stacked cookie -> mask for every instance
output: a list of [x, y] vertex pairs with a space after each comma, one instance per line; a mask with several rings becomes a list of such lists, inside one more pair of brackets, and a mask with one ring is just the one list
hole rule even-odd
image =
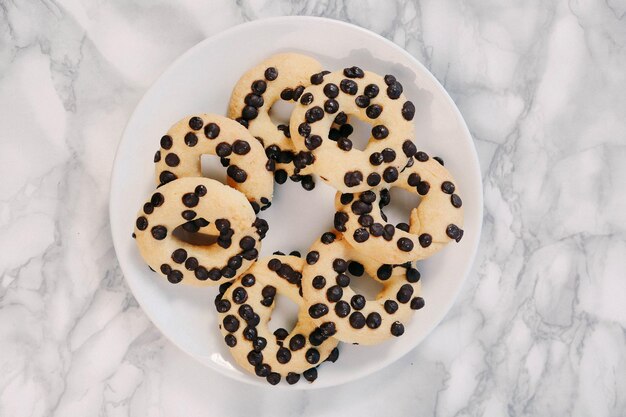
[[[418, 150], [414, 142], [415, 105], [404, 96], [402, 84], [392, 75], [382, 76], [353, 66], [336, 72], [323, 71], [317, 60], [300, 54], [276, 54], [244, 74], [234, 88], [227, 117], [202, 113], [180, 120], [162, 138], [155, 156], [157, 188], [138, 213], [134, 234], [141, 254], [151, 268], [170, 282], [201, 286], [220, 285], [215, 304], [224, 340], [238, 365], [274, 385], [283, 380], [295, 385], [302, 377], [312, 383], [317, 377], [317, 367], [324, 361], [335, 362], [339, 356], [338, 343], [375, 344], [402, 334], [414, 311], [424, 306], [416, 262], [434, 254], [450, 242], [462, 240], [463, 208], [455, 182], [441, 160]], [[314, 189], [316, 177], [337, 189], [334, 229], [323, 234], [303, 257], [279, 254], [258, 260], [262, 242], [269, 225], [255, 215], [270, 207], [275, 183], [282, 184], [289, 178], [300, 183], [307, 190]], [[421, 202], [411, 211], [409, 223], [389, 224], [382, 209], [391, 202], [389, 189], [396, 186], [421, 196]], [[299, 308], [297, 325], [290, 332], [283, 328], [272, 332], [268, 326], [279, 293], [291, 299]], [[228, 186], [201, 175], [200, 155], [217, 154], [227, 172]], [[352, 147], [350, 119], [355, 118], [372, 124], [371, 136], [364, 151]], [[368, 299], [351, 288], [351, 279], [367, 275], [384, 287], [374, 299]], [[268, 111], [279, 99], [296, 103], [288, 125], [274, 125]], [[179, 225], [188, 233], [202, 233], [216, 236], [215, 244], [207, 246], [192, 245], [172, 233]]]

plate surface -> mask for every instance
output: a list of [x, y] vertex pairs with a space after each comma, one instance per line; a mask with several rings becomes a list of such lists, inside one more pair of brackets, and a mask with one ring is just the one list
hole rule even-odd
[[[152, 156], [159, 146], [159, 139], [173, 123], [188, 115], [201, 112], [225, 114], [232, 88], [243, 72], [274, 53], [292, 51], [312, 55], [331, 71], [354, 65], [382, 74], [394, 74], [403, 85], [406, 96], [415, 103], [417, 110], [415, 119], [418, 149], [442, 157], [455, 178], [465, 209], [464, 239], [458, 244], [451, 244], [435, 256], [419, 264], [426, 306], [415, 314], [404, 335], [376, 346], [340, 345], [340, 357], [336, 364], [322, 364], [317, 382], [310, 384], [303, 380], [293, 386], [278, 384], [284, 388], [299, 389], [321, 388], [341, 384], [365, 376], [395, 361], [417, 345], [442, 319], [453, 303], [470, 268], [477, 249], [482, 221], [482, 187], [477, 155], [469, 132], [458, 110], [443, 88], [427, 69], [397, 45], [367, 30], [338, 21], [311, 17], [283, 17], [242, 24], [203, 41], [178, 58], [160, 77], [143, 97], [130, 119], [118, 148], [112, 175], [110, 195], [110, 215], [113, 240], [119, 262], [133, 294], [152, 321], [173, 343], [205, 365], [237, 380], [267, 386], [263, 379], [245, 373], [234, 364], [217, 327], [213, 303], [217, 288], [191, 288], [172, 285], [152, 273], [142, 260], [131, 236], [137, 211], [154, 189]], [[332, 228], [334, 190], [318, 180], [315, 190], [307, 192], [291, 181], [276, 188], [274, 203], [261, 216], [269, 222], [270, 230], [263, 244], [261, 256], [266, 256], [277, 250], [306, 252], [313, 240]], [[416, 202], [414, 197], [392, 191], [392, 206], [387, 214], [395, 221], [408, 218], [408, 206]], [[288, 325], [287, 309], [278, 300], [280, 313], [273, 320], [273, 325]]]

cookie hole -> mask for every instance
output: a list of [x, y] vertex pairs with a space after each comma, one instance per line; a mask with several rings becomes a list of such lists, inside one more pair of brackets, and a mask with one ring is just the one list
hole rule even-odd
[[363, 150], [366, 148], [371, 134], [372, 125], [354, 117], [349, 117], [348, 122], [343, 125], [339, 125], [333, 124], [328, 134], [328, 138], [337, 142], [341, 138], [349, 138], [352, 144], [352, 149]]
[[419, 205], [420, 197], [417, 193], [413, 193], [398, 187], [392, 187], [390, 190], [390, 204], [382, 208], [383, 213], [387, 216], [388, 223], [395, 225], [401, 222], [409, 224], [410, 215], [411, 211]]
[[209, 227], [202, 228], [197, 232], [192, 233], [184, 229], [182, 225], [173, 230], [173, 236], [178, 239], [193, 245], [200, 246], [209, 246], [215, 244], [217, 240], [218, 235], [213, 235], [206, 233], [202, 232]]
[[268, 327], [272, 333], [279, 328], [283, 328], [290, 332], [295, 326], [297, 322], [298, 310], [299, 310], [297, 304], [288, 297], [280, 294], [279, 294], [274, 298], [275, 307], [272, 313], [271, 319], [268, 323]]
[[223, 184], [227, 184], [227, 179], [226, 168], [223, 166], [219, 157], [215, 155], [207, 154], [203, 154], [201, 157], [201, 171], [203, 176], [209, 178], [213, 179], [222, 183]]
[[357, 294], [363, 295], [366, 299], [371, 300], [376, 299], [376, 297], [383, 289], [383, 285], [371, 277], [366, 273], [359, 277], [353, 275], [348, 272], [347, 275], [351, 277], [350, 286]]
[[289, 122], [291, 114], [295, 106], [295, 102], [282, 100], [277, 100], [272, 106], [269, 110], [269, 117], [273, 124], [277, 126], [282, 124], [289, 126]]

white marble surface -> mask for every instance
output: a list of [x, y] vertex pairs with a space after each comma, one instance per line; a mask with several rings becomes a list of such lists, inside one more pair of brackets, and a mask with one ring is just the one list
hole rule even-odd
[[[397, 0], [253, 1], [0, 0], [0, 381], [0, 416], [242, 416], [246, 415], [473, 416], [626, 416], [626, 0], [517, 1]], [[446, 87], [464, 115], [475, 139], [483, 169], [485, 193], [484, 233], [477, 261], [458, 301], [445, 320], [423, 344], [389, 368], [360, 381], [330, 390], [290, 393], [244, 387], [198, 365], [166, 341], [145, 316], [130, 293], [117, 264], [108, 227], [108, 184], [115, 149], [128, 117], [147, 87], [174, 58], [207, 36], [246, 20], [289, 14], [321, 15], [350, 21], [386, 36], [420, 59]]]

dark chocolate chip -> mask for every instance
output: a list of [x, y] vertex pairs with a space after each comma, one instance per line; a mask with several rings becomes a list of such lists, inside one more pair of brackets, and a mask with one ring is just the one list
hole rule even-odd
[[418, 239], [421, 246], [425, 248], [431, 245], [432, 241], [432, 237], [430, 234], [424, 233], [420, 235]]
[[451, 197], [451, 204], [456, 208], [460, 208], [462, 205], [462, 201], [460, 197], [456, 194], [452, 194]]
[[318, 135], [311, 135], [307, 137], [306, 137], [304, 142], [307, 149], [312, 150], [317, 149], [322, 143], [322, 138]]
[[157, 150], [155, 153], [153, 161], [155, 162], [153, 163], [156, 163], [160, 161], [161, 159], [161, 155], [160, 150]]
[[364, 215], [359, 216], [358, 221], [359, 224], [364, 227], [370, 227], [374, 222], [374, 220], [372, 216], [368, 214], [364, 214]]
[[275, 80], [278, 76], [278, 70], [274, 67], [270, 67], [265, 70], [264, 75], [266, 80], [271, 81]]
[[415, 112], [415, 108], [414, 104], [410, 101], [408, 101], [404, 103], [401, 111], [402, 115], [405, 120], [410, 121], [414, 118]]
[[421, 276], [418, 270], [414, 268], [408, 268], [406, 273], [406, 277], [407, 281], [411, 283], [415, 283], [419, 281]]
[[409, 238], [403, 237], [397, 240], [397, 246], [401, 251], [405, 252], [409, 252], [413, 249], [414, 245], [412, 241]]
[[399, 98], [401, 95], [403, 91], [403, 87], [402, 86], [399, 82], [395, 82], [387, 87], [387, 94], [389, 98], [394, 100]]
[[392, 300], [386, 300], [384, 303], [384, 307], [385, 311], [389, 314], [393, 314], [398, 310], [399, 306], [398, 306], [397, 302], [396, 302]]
[[185, 249], [179, 248], [172, 252], [172, 253], [171, 257], [173, 261], [179, 264], [183, 263], [187, 258], [187, 253]]
[[418, 310], [424, 307], [425, 303], [424, 299], [421, 297], [415, 297], [411, 300], [410, 307], [410, 308], [414, 310]]
[[360, 310], [364, 308], [366, 303], [366, 300], [362, 295], [356, 294], [351, 299], [350, 303], [352, 307], [356, 310]]
[[379, 88], [377, 85], [373, 84], [369, 84], [365, 87], [364, 92], [364, 94], [370, 98], [375, 98], [379, 93]]
[[287, 381], [289, 385], [293, 385], [297, 383], [299, 380], [300, 379], [300, 375], [296, 373], [292, 372], [289, 372], [286, 377], [286, 381]]
[[173, 143], [172, 137], [168, 135], [163, 135], [160, 141], [161, 148], [168, 150], [172, 147]]
[[199, 203], [199, 199], [197, 195], [194, 193], [187, 193], [182, 196], [182, 201], [185, 206], [190, 208], [195, 207]]
[[370, 232], [372, 236], [377, 237], [382, 236], [384, 232], [384, 228], [382, 224], [378, 223], [375, 223], [370, 226]]
[[447, 226], [446, 231], [446, 235], [452, 239], [459, 241], [462, 236], [462, 231], [459, 227], [454, 224], [451, 224]]
[[312, 284], [313, 288], [318, 289], [322, 289], [325, 287], [326, 283], [325, 277], [317, 275], [319, 276], [314, 277], [312, 281]]
[[384, 170], [382, 178], [386, 181], [384, 182], [390, 183], [395, 182], [398, 178], [399, 174], [397, 169], [394, 167], [388, 167]]
[[403, 231], [408, 232], [409, 232], [410, 228], [410, 227], [407, 223], [401, 222], [397, 224], [396, 223], [396, 228]]
[[359, 228], [354, 231], [353, 236], [354, 240], [358, 243], [366, 242], [369, 238], [369, 232], [364, 228]]
[[232, 333], [237, 331], [238, 330], [240, 326], [240, 321], [233, 315], [231, 314], [224, 317], [223, 321], [223, 325], [226, 330]]
[[139, 216], [136, 221], [136, 225], [137, 229], [141, 230], [145, 230], [148, 226], [148, 221], [146, 217], [142, 216]]
[[403, 284], [398, 291], [396, 295], [397, 301], [404, 304], [406, 303], [410, 300], [412, 296], [414, 291], [413, 287], [409, 284]]
[[257, 80], [252, 83], [251, 88], [254, 93], [258, 94], [262, 94], [266, 91], [267, 85], [265, 81], [263, 80]]
[[308, 381], [310, 382], [314, 382], [317, 378], [318, 377], [318, 373], [316, 368], [310, 368], [302, 373], [303, 377]]
[[352, 327], [356, 329], [360, 329], [364, 327], [366, 324], [366, 320], [363, 314], [362, 313], [357, 311], [352, 313], [349, 318], [349, 322]]
[[320, 360], [320, 355], [318, 350], [314, 348], [311, 348], [307, 350], [305, 357], [308, 363], [313, 364], [317, 364]]
[[263, 353], [259, 352], [253, 350], [248, 353], [247, 358], [248, 362], [252, 365], [254, 366], [262, 363], [263, 359]]
[[352, 141], [349, 139], [344, 137], [340, 137], [337, 141], [337, 144], [340, 149], [345, 151], [349, 151], [352, 149], [353, 145]]
[[184, 140], [185, 144], [190, 147], [192, 147], [196, 145], [198, 141], [197, 135], [196, 134], [192, 132], [189, 132], [185, 135]]
[[343, 112], [339, 112], [335, 118], [334, 121], [335, 124], [340, 125], [344, 125], [347, 121], [347, 115]]
[[337, 85], [333, 83], [329, 83], [324, 86], [323, 91], [327, 98], [333, 99], [337, 97], [339, 93], [339, 89]]
[[377, 104], [374, 104], [366, 108], [366, 115], [371, 119], [375, 119], [379, 117], [383, 110], [382, 106], [381, 106]]
[[417, 149], [414, 143], [410, 140], [405, 140], [402, 145], [402, 149], [405, 155], [410, 158], [411, 157], [415, 155], [417, 151]]
[[379, 328], [382, 322], [382, 318], [379, 313], [375, 312], [371, 312], [367, 317], [366, 319], [366, 323], [369, 328], [374, 329]]
[[382, 125], [377, 125], [372, 128], [371, 132], [373, 137], [376, 139], [380, 140], [386, 138], [389, 134], [389, 132], [386, 126]]
[[282, 169], [278, 169], [280, 170], [275, 171], [274, 176], [275, 181], [279, 184], [284, 184], [286, 181], [288, 177], [288, 175], [286, 171]]
[[349, 315], [351, 311], [351, 307], [350, 306], [347, 302], [343, 301], [339, 301], [335, 306], [334, 311], [335, 309], [335, 312], [338, 317], [343, 318]]
[[363, 180], [363, 174], [359, 171], [348, 171], [344, 176], [344, 182], [346, 186], [350, 187], [354, 187], [359, 185]]
[[329, 307], [324, 304], [320, 303], [316, 303], [311, 306], [308, 310], [309, 314], [311, 317], [316, 319], [321, 317], [327, 314], [329, 310], [328, 308]]
[[441, 185], [441, 189], [444, 193], [449, 194], [453, 194], [455, 190], [455, 187], [453, 183], [449, 181], [444, 181]]
[[372, 173], [370, 174], [369, 174], [366, 181], [367, 181], [367, 184], [373, 187], [373, 186], [377, 186], [381, 181], [381, 176], [377, 173]]
[[346, 287], [350, 285], [350, 278], [348, 275], [341, 273], [336, 276], [336, 281], [337, 285], [338, 285], [345, 288]]
[[390, 331], [392, 335], [397, 337], [401, 336], [404, 332], [404, 328], [403, 324], [397, 321], [391, 325]]
[[342, 193], [340, 197], [340, 201], [343, 205], [347, 205], [348, 204], [352, 201], [354, 197], [352, 193]]
[[214, 139], [218, 137], [220, 132], [220, 128], [217, 124], [213, 123], [210, 123], [205, 126], [204, 131], [205, 136], [209, 139]]
[[189, 257], [185, 262], [185, 268], [188, 270], [193, 271], [198, 268], [199, 264], [197, 258], [193, 257]]
[[345, 68], [343, 71], [344, 76], [351, 78], [362, 78], [364, 77], [364, 73], [362, 69], [358, 67], [354, 66], [353, 67]]
[[164, 240], [167, 235], [167, 228], [164, 226], [159, 225], [157, 226], [152, 227], [151, 232], [152, 235], [154, 239], [159, 240]]
[[408, 178], [407, 181], [408, 185], [415, 187], [418, 186], [421, 181], [421, 180], [420, 176], [416, 173], [411, 173]]
[[417, 185], [416, 189], [418, 193], [418, 194], [422, 195], [422, 196], [427, 194], [428, 193], [430, 189], [430, 184], [424, 180]]
[[393, 269], [391, 265], [387, 264], [383, 264], [383, 265], [379, 267], [377, 271], [377, 275], [378, 279], [383, 280], [383, 281], [388, 279], [391, 277]]
[[247, 173], [242, 169], [235, 165], [232, 165], [228, 167], [227, 171], [227, 175], [231, 178], [237, 183], [242, 183], [246, 181], [247, 179]]
[[332, 114], [336, 113], [339, 109], [339, 104], [336, 100], [332, 99], [329, 99], [324, 102], [324, 109], [326, 113]]
[[244, 98], [244, 101], [246, 105], [256, 108], [262, 107], [264, 103], [264, 100], [262, 96], [258, 94], [250, 93]]
[[[358, 95], [355, 100], [355, 104], [360, 108], [368, 108], [368, 111], [372, 106], [368, 107], [370, 104], [370, 98], [364, 95]], [[380, 110], [382, 111], [382, 107], [381, 109], [379, 105]], [[373, 105], [376, 106], [378, 105]]]
[[385, 84], [390, 85], [396, 82], [396, 80], [395, 76], [389, 74], [384, 76], [384, 80]]
[[163, 171], [159, 176], [160, 184], [163, 185], [177, 179], [176, 175], [169, 171]]
[[300, 103], [303, 105], [308, 105], [312, 103], [314, 99], [314, 97], [311, 93], [307, 92], [302, 95], [300, 99]]
[[236, 140], [233, 144], [232, 148], [235, 154], [240, 155], [244, 155], [248, 153], [249, 153], [251, 148], [249, 143], [247, 141], [243, 140]]
[[325, 244], [330, 244], [335, 241], [336, 236], [334, 233], [330, 232], [325, 232], [321, 237], [321, 242]]
[[415, 157], [418, 161], [423, 162], [424, 162], [428, 161], [429, 157], [427, 153], [420, 151], [418, 152], [416, 152]]
[[340, 83], [340, 89], [345, 93], [351, 95], [356, 95], [357, 91], [358, 91], [358, 87], [357, 83], [349, 79], [343, 79]]

